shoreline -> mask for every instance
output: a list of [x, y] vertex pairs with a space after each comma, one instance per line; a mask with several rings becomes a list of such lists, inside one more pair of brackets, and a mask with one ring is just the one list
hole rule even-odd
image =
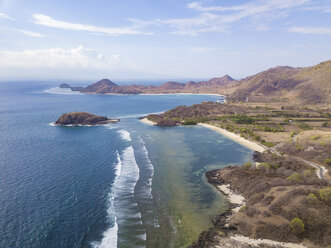
[[[234, 133], [228, 131], [219, 127], [214, 126], [209, 124], [203, 123], [199, 123], [196, 125], [201, 126], [210, 129], [219, 133], [234, 141], [235, 142], [240, 144], [253, 151], [257, 151], [261, 153], [267, 150], [265, 147], [257, 143], [244, 138]], [[141, 119], [140, 120], [140, 121], [146, 124], [151, 125], [156, 125], [156, 123], [149, 120], [145, 117]]]
[[145, 117], [141, 119], [140, 120], [140, 121], [146, 124], [154, 126], [156, 123], [153, 122], [149, 120]]
[[213, 170], [206, 173], [207, 178], [209, 183], [220, 191], [228, 201], [230, 205], [229, 209], [220, 215], [216, 217], [215, 223], [213, 223], [215, 227], [217, 226], [222, 229], [223, 235], [217, 235], [212, 238], [213, 242], [206, 246], [193, 246], [196, 247], [211, 247], [215, 248], [226, 247], [233, 247], [244, 248], [249, 247], [256, 248], [260, 247], [269, 246], [283, 248], [306, 248], [306, 246], [301, 243], [295, 243], [275, 241], [270, 239], [251, 238], [240, 234], [236, 231], [232, 229], [229, 225], [231, 217], [239, 212], [241, 208], [246, 205], [246, 199], [240, 194], [235, 191], [231, 186], [231, 184], [217, 178], [217, 170]]
[[218, 94], [208, 93], [140, 93], [136, 95], [154, 95], [152, 96], [157, 95], [200, 95], [215, 96], [220, 96], [225, 97], [225, 95]]
[[114, 95], [121, 96], [140, 95], [144, 95], [148, 96], [148, 95], [152, 96], [165, 95], [193, 95], [212, 96], [217, 96], [225, 98], [225, 95], [212, 93], [139, 93], [135, 94], [125, 93], [107, 93], [99, 94], [95, 92], [90, 92], [72, 91], [73, 90], [66, 92], [51, 92], [51, 90], [58, 89], [64, 89], [59, 87], [58, 87], [54, 87], [49, 89], [44, 90], [45, 93], [56, 94], [66, 94], [70, 95], [71, 94], [75, 94], [80, 95], [78, 94], [97, 95]]
[[198, 125], [203, 127], [208, 128], [215, 131], [240, 144], [251, 150], [261, 152], [261, 153], [268, 149], [265, 148], [265, 147], [257, 143], [244, 138], [234, 133], [228, 131], [222, 128], [218, 127], [208, 124], [202, 123], [198, 123]]

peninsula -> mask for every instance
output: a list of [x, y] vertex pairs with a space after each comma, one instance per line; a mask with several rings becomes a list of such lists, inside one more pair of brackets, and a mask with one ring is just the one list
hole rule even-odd
[[160, 114], [153, 114], [146, 116], [144, 120], [157, 126], [199, 125], [217, 131], [254, 150], [254, 162], [248, 162], [243, 165], [228, 167], [218, 170], [210, 171], [206, 173], [207, 180], [225, 195], [229, 201], [229, 211], [213, 218], [214, 227], [200, 235], [199, 239], [192, 247], [299, 247], [328, 247], [331, 243], [331, 221], [329, 213], [331, 212], [331, 126], [331, 117], [330, 106], [321, 104], [300, 106], [291, 101], [280, 103], [241, 102], [233, 100], [223, 104], [215, 102], [205, 102], [189, 106], [180, 106]]

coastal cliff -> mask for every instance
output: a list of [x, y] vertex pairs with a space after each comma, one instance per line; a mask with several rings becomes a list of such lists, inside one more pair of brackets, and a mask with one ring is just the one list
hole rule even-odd
[[97, 125], [111, 123], [115, 123], [119, 121], [118, 119], [108, 119], [107, 117], [103, 116], [99, 116], [85, 112], [69, 112], [71, 113], [66, 113], [61, 116], [55, 123], [57, 125], [84, 125]]

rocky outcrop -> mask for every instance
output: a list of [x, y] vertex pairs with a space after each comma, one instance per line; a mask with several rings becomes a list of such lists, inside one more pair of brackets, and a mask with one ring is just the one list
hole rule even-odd
[[71, 113], [66, 113], [61, 116], [55, 123], [57, 125], [65, 125], [63, 126], [70, 125], [75, 125], [73, 126], [82, 125], [97, 125], [111, 123], [115, 123], [119, 121], [119, 119], [108, 119], [108, 118], [104, 116], [100, 116], [92, 114], [85, 112], [69, 112]]
[[71, 86], [70, 85], [66, 83], [62, 83], [59, 87], [60, 88], [71, 88]]

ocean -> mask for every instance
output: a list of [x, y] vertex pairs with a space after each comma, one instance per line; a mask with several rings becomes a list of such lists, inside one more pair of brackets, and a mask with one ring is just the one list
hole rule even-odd
[[[196, 240], [200, 232], [212, 226], [210, 219], [227, 208], [227, 202], [220, 193], [206, 182], [204, 173], [209, 170], [243, 163], [252, 159], [252, 151], [211, 130], [201, 127], [155, 127], [140, 122], [138, 118], [149, 113], [158, 113], [180, 105], [190, 105], [202, 102], [219, 100], [218, 96], [202, 95], [86, 95], [57, 88], [58, 83], [46, 82], [9, 82], [0, 84], [0, 247], [163, 247], [186, 247]], [[84, 111], [113, 118], [121, 118], [119, 123], [99, 126], [63, 127], [51, 125], [61, 114], [73, 111]]]

